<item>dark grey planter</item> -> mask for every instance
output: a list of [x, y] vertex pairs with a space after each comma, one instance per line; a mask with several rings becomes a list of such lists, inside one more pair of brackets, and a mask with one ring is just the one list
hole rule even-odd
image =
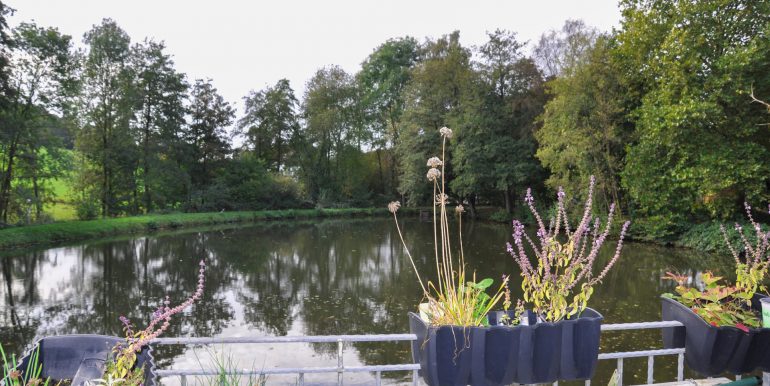
[[412, 343], [413, 361], [421, 365], [420, 374], [429, 386], [448, 386], [463, 385], [494, 386], [515, 383], [531, 384], [536, 383], [551, 383], [558, 380], [586, 380], [593, 376], [596, 366], [599, 348], [600, 328], [603, 317], [593, 309], [587, 308], [580, 317], [555, 323], [537, 322], [531, 312], [526, 316], [530, 324], [511, 327], [496, 325], [498, 312], [489, 315], [490, 327], [428, 326], [414, 313], [409, 314], [411, 332], [417, 335], [418, 340]]
[[[53, 380], [59, 380], [68, 379], [73, 381], [72, 386], [80, 386], [87, 380], [99, 378], [103, 375], [105, 362], [117, 343], [125, 340], [121, 338], [101, 335], [64, 335], [41, 338], [19, 362], [18, 370], [26, 371], [33, 350], [39, 349], [38, 361], [42, 366], [41, 379], [49, 378]], [[137, 361], [136, 366], [144, 366], [145, 386], [156, 386], [155, 366], [151, 347], [145, 346], [137, 355]]]
[[[709, 324], [693, 311], [677, 301], [666, 297], [661, 297], [663, 321], [669, 321], [674, 320], [682, 323], [684, 327], [667, 328], [663, 330], [663, 340], [665, 348], [685, 348], [685, 360], [688, 366], [693, 370], [704, 376], [714, 376], [727, 372], [735, 374], [742, 374], [751, 372], [757, 369], [764, 371], [770, 371], [770, 328], [752, 328], [747, 332], [731, 326], [725, 326], [717, 327]], [[759, 300], [762, 296], [756, 296], [752, 302], [752, 308], [756, 309], [760, 308]]]

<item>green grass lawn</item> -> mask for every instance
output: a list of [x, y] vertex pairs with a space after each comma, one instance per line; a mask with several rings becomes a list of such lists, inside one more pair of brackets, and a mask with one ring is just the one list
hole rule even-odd
[[51, 216], [54, 221], [65, 221], [77, 219], [76, 209], [72, 201], [73, 196], [72, 188], [67, 177], [63, 177], [52, 180], [51, 183], [50, 188], [55, 198], [54, 202], [46, 203], [43, 208], [43, 211]]

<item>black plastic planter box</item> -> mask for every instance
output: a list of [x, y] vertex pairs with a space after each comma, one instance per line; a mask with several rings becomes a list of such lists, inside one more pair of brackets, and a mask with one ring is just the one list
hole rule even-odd
[[[18, 370], [26, 371], [32, 352], [39, 348], [38, 361], [42, 366], [41, 379], [49, 378], [53, 380], [73, 380], [72, 386], [81, 386], [85, 380], [100, 378], [103, 374], [105, 361], [112, 352], [113, 347], [125, 339], [116, 337], [100, 335], [63, 335], [41, 338], [19, 362]], [[136, 366], [144, 366], [145, 386], [156, 386], [156, 379], [154, 361], [151, 348], [147, 345], [137, 356]]]
[[490, 327], [428, 326], [417, 314], [409, 313], [411, 332], [417, 335], [417, 340], [412, 343], [413, 361], [421, 365], [420, 375], [431, 386], [477, 385], [482, 386], [508, 385], [512, 383], [551, 383], [558, 380], [584, 380], [592, 377], [595, 370], [599, 348], [600, 328], [603, 317], [593, 309], [587, 308], [580, 317], [555, 323], [537, 322], [532, 314], [528, 314], [529, 325], [506, 326], [496, 325], [498, 313], [489, 314]]
[[[770, 328], [752, 328], [745, 332], [735, 327], [727, 326], [717, 327], [709, 324], [693, 311], [675, 300], [665, 297], [661, 297], [662, 307], [662, 316], [664, 321], [674, 320], [683, 323], [684, 327], [667, 328], [663, 330], [663, 340], [665, 348], [685, 348], [685, 359], [688, 367], [704, 376], [716, 376], [726, 371], [735, 374], [743, 374], [759, 369], [763, 371], [770, 371]], [[752, 308], [759, 309], [760, 304], [758, 296], [752, 302]]]

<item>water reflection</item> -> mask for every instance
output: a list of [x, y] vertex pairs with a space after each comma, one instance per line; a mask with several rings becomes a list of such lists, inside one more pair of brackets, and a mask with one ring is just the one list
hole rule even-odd
[[[0, 341], [11, 352], [19, 353], [38, 336], [75, 333], [120, 334], [119, 315], [125, 315], [137, 322], [145, 321], [167, 294], [174, 301], [181, 301], [196, 287], [198, 259], [205, 258], [209, 266], [204, 297], [193, 309], [174, 321], [165, 336], [324, 335], [329, 334], [400, 333], [408, 331], [406, 315], [420, 300], [420, 290], [391, 221], [384, 219], [318, 221], [314, 222], [270, 223], [238, 228], [213, 228], [192, 232], [158, 235], [64, 247], [0, 257], [3, 284], [0, 288]], [[618, 265], [597, 289], [591, 305], [604, 314], [607, 322], [659, 320], [659, 294], [672, 289], [674, 284], [660, 279], [669, 269], [685, 273], [696, 279], [703, 267], [729, 272], [730, 260], [648, 245], [628, 244]], [[329, 345], [235, 345], [228, 349], [239, 367], [334, 366], [337, 347]], [[503, 273], [517, 274], [504, 246], [510, 235], [506, 226], [471, 222], [465, 230], [467, 262], [480, 277], [498, 278]], [[346, 348], [345, 365], [403, 363], [410, 359], [407, 344], [382, 343], [378, 344], [355, 344]], [[407, 240], [422, 272], [434, 274], [431, 224], [406, 220]], [[604, 334], [601, 350], [622, 350], [660, 347], [658, 331]], [[157, 359], [161, 367], [196, 368], [209, 361], [206, 353], [179, 345], [159, 348]], [[645, 379], [646, 362], [627, 361], [628, 381]], [[656, 379], [671, 379], [675, 365], [673, 361], [656, 374]], [[357, 374], [345, 380], [350, 384], [371, 382], [369, 375]], [[607, 378], [614, 364], [601, 364], [599, 378]], [[608, 245], [601, 262], [608, 258], [614, 246]], [[272, 380], [293, 383], [292, 377], [276, 378]], [[520, 283], [514, 282], [511, 289], [518, 289]], [[396, 374], [391, 382], [403, 380]]]

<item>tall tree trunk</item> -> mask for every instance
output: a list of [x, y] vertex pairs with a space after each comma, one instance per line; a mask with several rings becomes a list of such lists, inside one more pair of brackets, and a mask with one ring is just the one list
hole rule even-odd
[[40, 195], [40, 190], [39, 188], [37, 172], [33, 170], [32, 180], [33, 186], [33, 191], [35, 199], [36, 215], [35, 219], [38, 221], [40, 220], [42, 212], [42, 201]]
[[477, 212], [475, 204], [476, 204], [476, 198], [475, 194], [471, 194], [468, 198], [470, 209], [470, 213], [472, 218], [475, 219], [477, 218]]
[[148, 177], [150, 174], [150, 164], [149, 159], [150, 155], [149, 140], [150, 135], [149, 112], [145, 118], [144, 138], [143, 149], [144, 153], [143, 160], [143, 192], [144, 196], [145, 212], [152, 212], [152, 201], [150, 189], [150, 186], [148, 182]]
[[140, 201], [138, 191], [138, 186], [139, 186], [136, 182], [136, 178], [134, 178], [132, 193], [133, 197], [133, 203], [132, 214], [134, 215], [138, 215], [140, 211], [139, 202]]
[[511, 191], [511, 190], [510, 186], [507, 186], [504, 192], [505, 209], [507, 213], [512, 213]]
[[102, 206], [102, 217], [106, 218], [110, 215], [109, 204], [108, 181], [109, 175], [106, 157], [103, 157], [102, 178], [102, 192], [101, 196]]
[[0, 186], [0, 214], [2, 217], [3, 222], [8, 222], [8, 209], [10, 201], [10, 192], [12, 184], [14, 162], [18, 148], [18, 144], [20, 135], [19, 131], [11, 142], [8, 154], [8, 161], [1, 185]]
[[280, 168], [282, 164], [283, 152], [283, 143], [280, 139], [280, 137], [279, 137], [276, 142], [276, 151], [277, 149], [276, 164], [275, 169], [276, 173], [280, 172]]
[[398, 170], [398, 163], [396, 152], [396, 147], [398, 143], [399, 137], [397, 122], [393, 119], [391, 119], [390, 122], [392, 134], [392, 138], [390, 154], [391, 166], [390, 164], [391, 171], [390, 175], [391, 179], [391, 189], [393, 193], [398, 193], [398, 182], [397, 178]]
[[111, 169], [109, 163], [109, 142], [108, 125], [109, 113], [105, 118], [101, 132], [102, 140], [102, 195], [101, 199], [102, 203], [102, 216], [105, 218], [111, 215], [110, 201], [111, 201], [110, 188]]
[[379, 176], [381, 188], [381, 194], [385, 194], [386, 187], [384, 174], [383, 171], [381, 155], [381, 149], [378, 148], [376, 151], [378, 166]]

